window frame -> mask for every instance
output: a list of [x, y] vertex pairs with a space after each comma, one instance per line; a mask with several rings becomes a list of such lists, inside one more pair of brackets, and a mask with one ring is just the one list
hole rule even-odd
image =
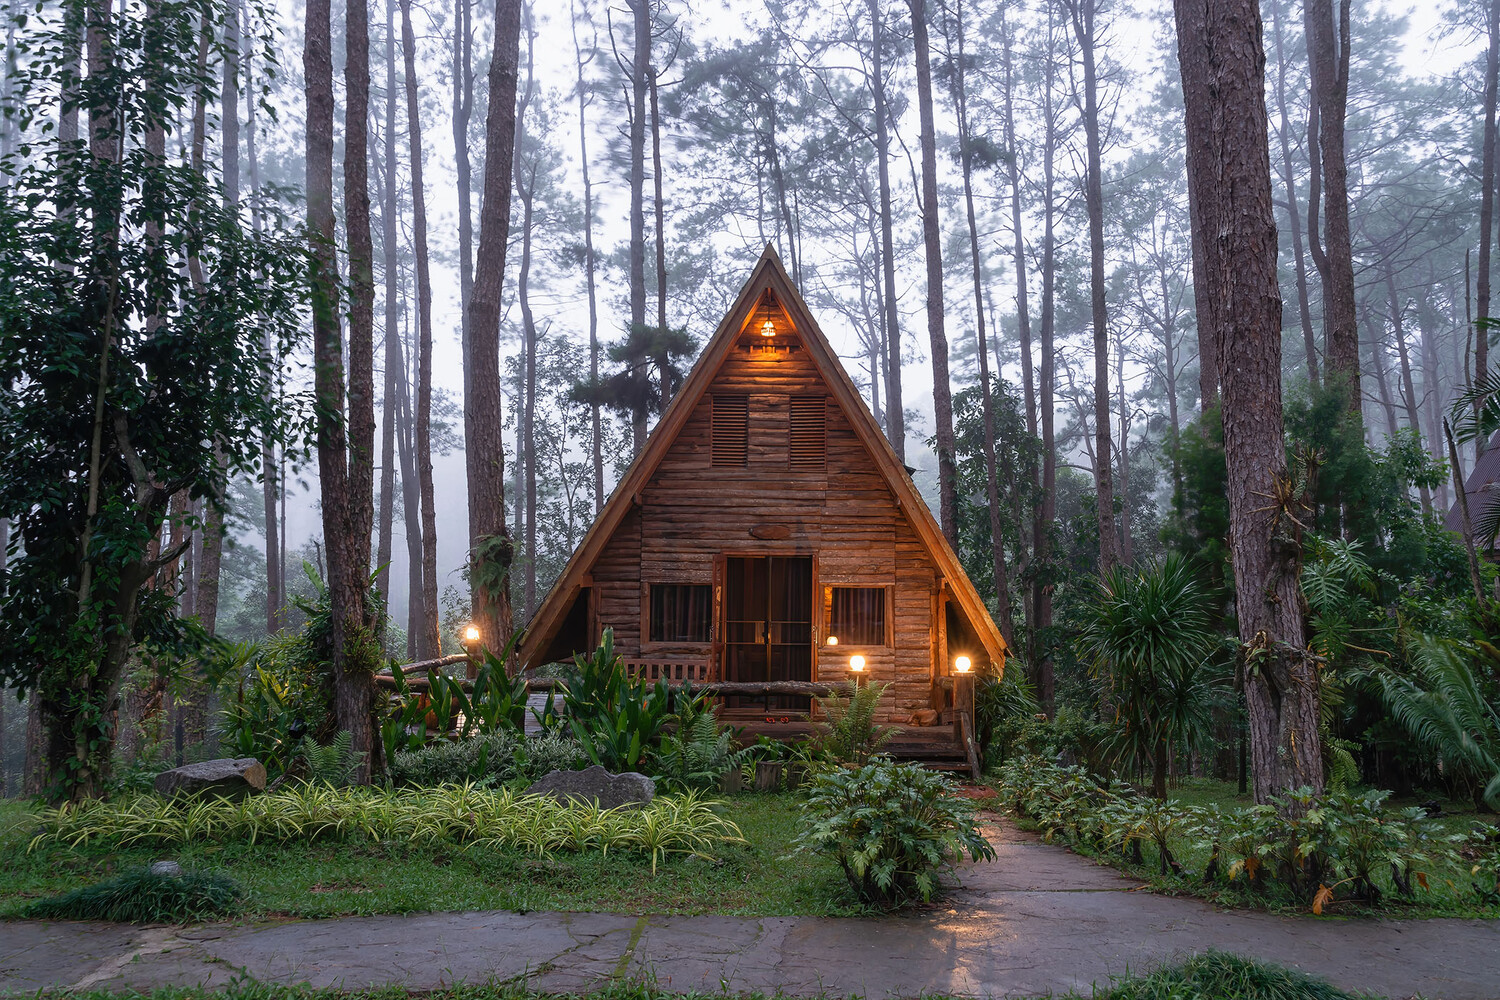
[[[661, 649], [691, 647], [696, 648], [712, 646], [716, 639], [716, 616], [714, 584], [694, 581], [658, 581], [645, 583], [642, 598], [643, 624], [641, 645], [643, 649]], [[653, 628], [656, 623], [655, 604], [656, 589], [665, 587], [682, 588], [702, 588], [706, 593], [706, 639], [653, 638]]]
[[[893, 587], [889, 584], [824, 583], [823, 588], [823, 605], [821, 625], [820, 648], [825, 652], [846, 647], [854, 649], [894, 648]], [[880, 642], [855, 642], [833, 631], [833, 603], [835, 590], [881, 591], [882, 636]], [[840, 641], [837, 647], [828, 647], [827, 642], [828, 635], [836, 635]]]

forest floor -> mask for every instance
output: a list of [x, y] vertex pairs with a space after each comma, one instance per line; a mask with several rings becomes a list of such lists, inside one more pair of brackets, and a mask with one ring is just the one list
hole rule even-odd
[[1203, 900], [1154, 894], [1141, 882], [996, 819], [986, 828], [998, 855], [994, 861], [962, 866], [955, 886], [941, 903], [899, 916], [866, 917], [654, 915], [650, 899], [624, 913], [550, 912], [466, 912], [308, 920], [264, 919], [180, 927], [10, 921], [0, 923], [0, 993], [53, 989], [150, 989], [167, 986], [231, 987], [257, 982], [357, 990], [386, 985], [417, 991], [462, 984], [520, 983], [546, 992], [581, 993], [606, 983], [646, 979], [673, 993], [777, 993], [799, 996], [1033, 996], [1091, 988], [1212, 949], [1293, 967], [1347, 988], [1394, 998], [1493, 1000], [1500, 977], [1500, 921], [1347, 919], [1221, 909]]

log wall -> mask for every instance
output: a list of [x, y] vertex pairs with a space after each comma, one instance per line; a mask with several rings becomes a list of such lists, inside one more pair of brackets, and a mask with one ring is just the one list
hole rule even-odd
[[[914, 709], [931, 707], [941, 644], [940, 589], [937, 571], [862, 441], [830, 395], [815, 365], [800, 348], [770, 354], [746, 339], [723, 366], [648, 483], [631, 499], [632, 507], [590, 570], [597, 627], [613, 627], [618, 651], [628, 659], [674, 659], [713, 654], [713, 646], [645, 642], [642, 633], [651, 583], [713, 584], [716, 560], [723, 555], [811, 555], [814, 559], [815, 608], [824, 608], [827, 587], [844, 585], [886, 587], [889, 646], [824, 646], [824, 613], [816, 612], [814, 681], [845, 681], [851, 654], [865, 655], [872, 680], [893, 683], [886, 721], [904, 721]], [[820, 396], [825, 399], [826, 459], [822, 470], [791, 470], [788, 464], [791, 396]], [[741, 467], [712, 466], [712, 395], [749, 396], [747, 461]]]

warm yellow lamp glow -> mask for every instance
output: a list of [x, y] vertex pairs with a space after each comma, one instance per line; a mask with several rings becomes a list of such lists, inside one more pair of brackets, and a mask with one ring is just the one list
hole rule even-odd
[[837, 635], [828, 635], [826, 639], [826, 645], [831, 646], [837, 646], [839, 641]]
[[761, 325], [760, 332], [760, 336], [769, 338], [776, 336], [776, 329], [773, 320], [768, 316]]
[[472, 643], [477, 642], [480, 638], [480, 631], [477, 626], [471, 625], [465, 629], [464, 636], [465, 643]]
[[959, 655], [954, 662], [954, 668], [957, 673], [962, 674], [966, 674], [970, 672], [972, 664], [968, 656]]
[[865, 668], [865, 658], [861, 655], [856, 654], [850, 657], [850, 670], [855, 673], [862, 673]]

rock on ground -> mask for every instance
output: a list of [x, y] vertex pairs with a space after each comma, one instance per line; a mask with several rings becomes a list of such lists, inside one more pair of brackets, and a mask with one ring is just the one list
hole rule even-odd
[[545, 775], [527, 789], [527, 794], [547, 795], [562, 801], [572, 799], [597, 802], [603, 808], [646, 805], [654, 798], [655, 784], [651, 778], [636, 772], [613, 774], [600, 765], [595, 765], [581, 771], [555, 770]]
[[211, 795], [227, 798], [240, 798], [263, 792], [266, 787], [267, 776], [264, 766], [254, 758], [220, 759], [190, 764], [163, 772], [155, 778], [155, 792], [164, 796], [198, 796]]

